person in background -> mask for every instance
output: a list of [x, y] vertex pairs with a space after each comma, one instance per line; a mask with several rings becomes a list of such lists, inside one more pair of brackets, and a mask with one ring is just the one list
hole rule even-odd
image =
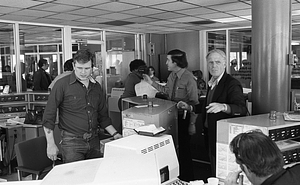
[[48, 61], [45, 59], [41, 58], [38, 63], [39, 70], [35, 72], [33, 78], [34, 81], [33, 86], [34, 84], [33, 90], [36, 91], [48, 91], [48, 88], [51, 82], [51, 78], [50, 75], [44, 70], [47, 70], [49, 66]]
[[[168, 99], [175, 102], [182, 101], [186, 102], [188, 104], [193, 105], [198, 104], [198, 100], [197, 85], [193, 75], [187, 68], [188, 65], [186, 53], [178, 49], [168, 51], [166, 64], [168, 68], [171, 72], [168, 78], [166, 86], [162, 86], [157, 83], [151, 79], [148, 75], [144, 75], [145, 82], [147, 82], [157, 89], [157, 90], [168, 94]], [[194, 114], [190, 114], [186, 115], [183, 110], [178, 110], [178, 131], [179, 153], [179, 162], [180, 174], [179, 178], [184, 181], [190, 181], [194, 180], [193, 167], [190, 146], [191, 135], [196, 134], [195, 119]]]
[[194, 73], [193, 74], [195, 79], [197, 83], [198, 93], [198, 97], [201, 98], [199, 97], [206, 94], [206, 83], [203, 79], [203, 74], [201, 70], [196, 70], [192, 72]]
[[153, 66], [150, 66], [148, 67], [149, 71], [149, 76], [152, 80], [153, 81], [159, 82], [160, 81], [155, 75], [155, 70]]
[[71, 59], [67, 60], [64, 64], [64, 72], [56, 77], [49, 86], [48, 88], [51, 90], [56, 82], [58, 80], [64, 77], [65, 76], [70, 75], [72, 73], [73, 69], [73, 59]]
[[241, 175], [241, 172], [245, 172], [244, 173], [253, 185], [299, 185], [300, 183], [300, 163], [287, 168], [283, 168], [284, 162], [282, 154], [276, 143], [273, 142], [270, 137], [264, 135], [261, 131], [257, 130], [251, 130], [251, 131], [237, 135], [230, 143], [230, 149], [234, 154], [236, 158], [236, 163], [240, 166], [241, 170], [234, 172], [229, 173], [225, 181], [225, 185], [243, 185], [243, 175]]
[[212, 172], [212, 176], [216, 175], [216, 128], [218, 120], [241, 116], [246, 116], [247, 112], [246, 102], [243, 93], [242, 87], [239, 81], [230, 75], [226, 73], [226, 56], [223, 51], [218, 49], [214, 49], [209, 52], [206, 57], [208, 70], [212, 77], [208, 83], [208, 88], [206, 96], [204, 103], [195, 106], [189, 105], [185, 102], [179, 102], [178, 107], [186, 110], [191, 111], [202, 114], [201, 118], [202, 118], [201, 122], [203, 123], [205, 143], [208, 148]]
[[122, 110], [121, 105], [122, 99], [124, 98], [131, 97], [135, 97], [136, 95], [135, 89], [135, 85], [142, 81], [140, 80], [143, 79], [142, 73], [141, 73], [137, 70], [141, 67], [145, 67], [146, 65], [146, 64], [143, 60], [139, 59], [134, 59], [136, 60], [131, 61], [130, 65], [129, 63], [130, 72], [126, 78], [125, 83], [125, 89], [118, 102], [118, 106], [120, 110]]
[[100, 140], [98, 134], [99, 127], [105, 129], [115, 140], [122, 137], [112, 125], [112, 122], [108, 115], [108, 110], [106, 104], [106, 96], [101, 87], [91, 76], [92, 72], [92, 62], [93, 54], [88, 50], [78, 50], [73, 59], [74, 60], [73, 65], [74, 71], [69, 75], [62, 78], [56, 82], [51, 91], [47, 103], [43, 117], [43, 125], [47, 141], [47, 157], [52, 160], [57, 160], [58, 148], [54, 141], [53, 131], [55, 126], [57, 111], [58, 108], [59, 112], [59, 121], [58, 126], [61, 133], [61, 151], [64, 163], [101, 157], [100, 146]]

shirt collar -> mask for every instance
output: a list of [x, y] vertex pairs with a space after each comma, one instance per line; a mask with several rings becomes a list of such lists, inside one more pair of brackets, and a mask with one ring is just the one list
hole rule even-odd
[[184, 72], [185, 72], [186, 68], [181, 68], [179, 71], [175, 72], [175, 76], [176, 74], [179, 79], [180, 79]]
[[[72, 84], [76, 82], [77, 78], [74, 71], [70, 74], [70, 79], [69, 83]], [[96, 83], [96, 80], [90, 76], [89, 79], [90, 82], [95, 83]]]
[[212, 77], [211, 78], [208, 83], [208, 86], [211, 87], [212, 90], [217, 84], [218, 86], [218, 83], [221, 79], [224, 74], [225, 71], [216, 79]]

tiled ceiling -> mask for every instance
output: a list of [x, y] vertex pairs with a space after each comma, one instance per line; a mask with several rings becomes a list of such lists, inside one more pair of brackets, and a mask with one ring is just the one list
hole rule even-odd
[[[199, 30], [245, 26], [251, 26], [251, 0], [0, 0], [0, 20], [7, 20], [62, 25], [66, 25], [83, 27], [98, 28], [106, 30], [116, 30], [128, 32], [148, 33], [167, 34], [165, 33], [183, 32]], [[293, 22], [300, 22], [300, 5], [299, 0], [292, 0]]]

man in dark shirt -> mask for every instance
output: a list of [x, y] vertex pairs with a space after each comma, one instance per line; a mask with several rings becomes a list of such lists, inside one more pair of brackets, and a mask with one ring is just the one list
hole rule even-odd
[[34, 83], [33, 91], [48, 91], [48, 86], [50, 85], [51, 81], [50, 75], [44, 70], [47, 70], [49, 66], [49, 65], [46, 59], [41, 58], [38, 63], [39, 69], [39, 70], [35, 72], [33, 77]]
[[249, 180], [253, 185], [299, 185], [300, 183], [300, 164], [297, 164], [291, 167], [284, 169], [284, 162], [282, 154], [280, 150], [276, 144], [267, 136], [262, 133], [262, 132], [254, 130], [246, 133], [242, 133], [238, 135], [231, 141], [230, 146], [231, 151], [233, 152], [236, 158], [236, 162], [241, 166], [241, 170], [236, 172], [231, 172], [227, 177], [225, 181], [225, 185], [243, 185], [243, 176], [239, 174], [243, 171]]
[[100, 149], [100, 143], [97, 131], [99, 126], [103, 128], [116, 139], [123, 137], [112, 126], [111, 120], [108, 116], [108, 111], [106, 105], [105, 95], [99, 83], [98, 83], [91, 77], [92, 69], [92, 59], [93, 55], [87, 50], [78, 50], [73, 59], [74, 61], [73, 65], [74, 70], [71, 74], [58, 80], [51, 91], [43, 117], [43, 124], [45, 133], [47, 140], [47, 155], [52, 160], [56, 160], [57, 158], [58, 149], [54, 142], [53, 131], [55, 124], [57, 109], [59, 109], [59, 120], [58, 127], [60, 128], [62, 140], [61, 145], [63, 160], [65, 163], [87, 159], [96, 158], [101, 156]]

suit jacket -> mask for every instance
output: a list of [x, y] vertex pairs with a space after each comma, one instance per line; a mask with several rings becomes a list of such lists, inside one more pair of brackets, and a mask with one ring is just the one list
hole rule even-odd
[[[230, 106], [231, 111], [230, 115], [224, 112], [215, 113], [211, 113], [207, 114], [206, 109], [207, 103], [207, 99], [205, 99], [204, 104], [199, 104], [194, 107], [196, 113], [202, 113], [202, 124], [204, 124], [207, 116], [208, 128], [208, 134], [210, 150], [212, 155], [216, 157], [216, 134], [217, 128], [216, 128], [218, 120], [236, 117], [242, 116], [246, 116], [248, 109], [247, 111], [245, 96], [244, 98], [242, 87], [239, 81], [228, 74], [225, 71], [220, 81], [219, 81], [212, 98], [212, 102], [220, 103], [224, 103]], [[209, 86], [206, 95], [207, 98], [210, 90]]]
[[33, 79], [34, 81], [34, 89], [32, 90], [39, 91], [48, 91], [48, 86], [49, 86], [51, 82], [51, 78], [50, 77], [41, 67], [34, 75]]

